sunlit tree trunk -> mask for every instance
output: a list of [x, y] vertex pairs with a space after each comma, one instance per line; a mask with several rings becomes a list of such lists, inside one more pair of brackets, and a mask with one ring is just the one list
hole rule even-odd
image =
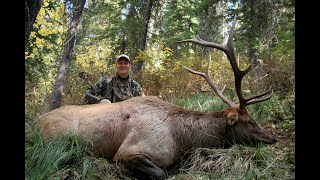
[[60, 65], [58, 71], [51, 100], [50, 105], [50, 110], [56, 109], [57, 108], [61, 106], [62, 99], [62, 95], [66, 78], [68, 70], [68, 67], [71, 60], [71, 53], [75, 43], [76, 34], [81, 18], [84, 6], [86, 0], [80, 0], [76, 1], [73, 1], [71, 12], [72, 12], [71, 18], [71, 22], [67, 32], [66, 38], [64, 42], [63, 52], [62, 53], [60, 61]]

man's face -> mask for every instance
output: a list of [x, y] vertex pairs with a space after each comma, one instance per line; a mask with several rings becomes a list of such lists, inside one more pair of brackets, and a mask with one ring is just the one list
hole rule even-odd
[[120, 76], [121, 77], [125, 78], [128, 74], [131, 67], [131, 65], [127, 59], [125, 58], [121, 58], [121, 60], [120, 58], [116, 64], [117, 71]]

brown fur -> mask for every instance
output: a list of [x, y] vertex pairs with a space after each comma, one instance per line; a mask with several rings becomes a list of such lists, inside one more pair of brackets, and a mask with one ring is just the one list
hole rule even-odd
[[[163, 178], [162, 169], [168, 167], [178, 160], [178, 158], [191, 148], [196, 147], [221, 147], [229, 143], [233, 144], [240, 140], [238, 138], [246, 136], [267, 143], [274, 143], [274, 137], [257, 124], [247, 113], [242, 113], [240, 110], [233, 108], [223, 111], [204, 113], [185, 109], [167, 102], [163, 101], [156, 97], [150, 96], [144, 97], [136, 97], [117, 103], [105, 103], [89, 105], [75, 106], [65, 106], [54, 110], [45, 114], [39, 118], [39, 124], [44, 136], [45, 141], [65, 134], [71, 130], [86, 140], [91, 141], [93, 150], [99, 155], [110, 158], [117, 162], [123, 162], [128, 168], [135, 159], [139, 159], [144, 163], [149, 160], [154, 164], [154, 169], [149, 170], [142, 165], [143, 172], [155, 178]], [[228, 125], [230, 117], [233, 121], [232, 125]], [[256, 130], [254, 136], [250, 134], [252, 130]], [[250, 122], [256, 124], [255, 128]]]

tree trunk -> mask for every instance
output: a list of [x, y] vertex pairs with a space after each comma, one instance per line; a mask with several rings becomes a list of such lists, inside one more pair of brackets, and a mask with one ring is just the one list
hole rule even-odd
[[25, 0], [25, 45], [26, 47], [28, 43], [28, 39], [34, 23], [41, 7], [43, 2], [43, 0]]
[[74, 6], [73, 7], [72, 11], [73, 11], [71, 19], [71, 24], [67, 32], [66, 41], [65, 39], [62, 55], [60, 61], [60, 65], [56, 79], [53, 92], [52, 97], [50, 104], [50, 110], [52, 110], [60, 107], [61, 106], [62, 98], [62, 94], [67, 74], [69, 63], [71, 60], [71, 52], [74, 46], [75, 42], [76, 34], [78, 25], [79, 25], [84, 6], [86, 0], [79, 0], [74, 2], [76, 3], [72, 5]]
[[[204, 7], [203, 16], [203, 27], [204, 27], [199, 34], [200, 38], [201, 38], [206, 41], [211, 42], [212, 40], [212, 34], [210, 30], [211, 30], [211, 22], [209, 16], [209, 5], [207, 5]], [[205, 56], [206, 55], [210, 53], [210, 50], [212, 50], [212, 48], [206, 47], [202, 47], [200, 51], [201, 51], [201, 54]]]
[[[147, 34], [150, 20], [151, 15], [154, 1], [152, 0], [147, 0], [143, 2], [143, 8], [144, 10], [142, 22], [143, 23], [138, 40], [138, 49], [144, 51], [146, 47], [147, 38]], [[140, 73], [142, 69], [144, 61], [139, 59], [138, 59], [134, 67], [134, 73]]]
[[[262, 38], [261, 34], [263, 33], [261, 28], [259, 28], [259, 19], [258, 15], [259, 7], [258, 9], [259, 4], [260, 3], [254, 0], [250, 0], [250, 9], [251, 9], [250, 13], [251, 23], [251, 27], [250, 32], [251, 30], [251, 35], [249, 40], [249, 44], [248, 53], [250, 59], [253, 66], [252, 65], [253, 68], [251, 72], [255, 81], [252, 82], [251, 86], [251, 90], [255, 91], [255, 92], [263, 88], [259, 87], [259, 84], [263, 84], [263, 81], [259, 80], [262, 78], [263, 74], [263, 70], [262, 66], [258, 60], [257, 50], [258, 49], [254, 47], [255, 44], [259, 44], [260, 40], [256, 40], [258, 36], [259, 37]], [[261, 18], [260, 21], [262, 20]]]

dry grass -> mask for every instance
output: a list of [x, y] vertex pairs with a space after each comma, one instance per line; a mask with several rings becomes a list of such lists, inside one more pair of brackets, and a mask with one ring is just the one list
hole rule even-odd
[[275, 149], [269, 146], [253, 147], [247, 147], [236, 145], [228, 149], [219, 149], [199, 148], [194, 150], [182, 164], [178, 174], [172, 176], [170, 179], [235, 179], [277, 179], [281, 180], [288, 179], [294, 179], [294, 175], [290, 169], [291, 167], [285, 161], [284, 154], [274, 153]]

